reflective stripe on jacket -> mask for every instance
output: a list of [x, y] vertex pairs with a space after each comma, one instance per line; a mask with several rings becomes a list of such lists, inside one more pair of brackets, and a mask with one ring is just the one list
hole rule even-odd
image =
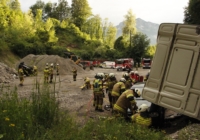
[[123, 82], [117, 82], [113, 87], [113, 89], [111, 95], [114, 96], [120, 96], [121, 93], [120, 93], [122, 89], [125, 89], [125, 86]]

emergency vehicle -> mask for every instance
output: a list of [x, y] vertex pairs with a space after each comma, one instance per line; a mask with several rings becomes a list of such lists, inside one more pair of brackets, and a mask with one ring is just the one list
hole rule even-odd
[[115, 66], [115, 62], [113, 61], [105, 61], [99, 65], [101, 66], [99, 67], [104, 68], [113, 68], [114, 70]]
[[143, 69], [147, 68], [151, 68], [152, 60], [149, 58], [143, 58], [142, 61], [142, 65]]
[[122, 71], [126, 70], [130, 70], [131, 71], [134, 65], [134, 62], [132, 58], [123, 58], [119, 59], [116, 59], [115, 63], [115, 67], [117, 70], [118, 71], [122, 70]]

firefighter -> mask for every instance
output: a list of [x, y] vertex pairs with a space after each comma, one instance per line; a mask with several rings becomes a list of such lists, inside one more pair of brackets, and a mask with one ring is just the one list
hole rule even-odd
[[136, 70], [138, 70], [138, 63], [136, 63]]
[[123, 92], [121, 96], [119, 97], [117, 101], [114, 105], [113, 110], [113, 114], [117, 117], [123, 117], [126, 119], [130, 118], [128, 116], [128, 109], [130, 109], [133, 114], [134, 114], [137, 109], [136, 101], [135, 101], [134, 97], [137, 98], [141, 96], [140, 90], [138, 89], [127, 89], [127, 90]]
[[134, 84], [135, 80], [135, 71], [131, 71], [130, 73], [131, 81], [132, 79], [132, 84]]
[[73, 73], [73, 80], [76, 81], [77, 74], [77, 70], [74, 66], [72, 71]]
[[46, 68], [46, 66], [49, 70], [49, 66], [47, 62], [46, 65], [45, 70]]
[[49, 77], [49, 69], [47, 65], [44, 70], [44, 83], [48, 83]]
[[59, 70], [60, 68], [58, 63], [57, 62], [56, 69], [56, 74], [59, 75]]
[[[93, 94], [93, 98], [94, 96], [93, 101], [93, 106], [97, 105], [96, 104], [96, 99], [94, 89], [94, 87], [92, 83]], [[93, 84], [95, 80], [98, 79], [99, 79], [98, 74], [98, 73], [93, 77], [95, 78], [93, 82]]]
[[140, 77], [137, 70], [136, 72], [135, 70], [134, 83], [140, 82], [139, 81], [139, 77]]
[[95, 111], [103, 112], [104, 110], [102, 109], [103, 101], [103, 86], [102, 81], [104, 76], [103, 73], [97, 73], [95, 77], [95, 80], [93, 82], [93, 89], [95, 101]]
[[108, 99], [109, 97], [110, 108], [112, 108], [112, 98], [111, 94], [113, 87], [117, 82], [117, 80], [114, 73], [109, 73], [108, 79], [107, 82], [108, 90], [107, 88]]
[[49, 69], [49, 73], [50, 79], [49, 83], [52, 83], [53, 81], [53, 69], [54, 71], [53, 67], [53, 63], [51, 63], [51, 65]]
[[37, 66], [35, 64], [33, 67], [33, 75], [36, 76], [37, 76], [38, 71], [37, 70]]
[[23, 86], [24, 78], [24, 72], [22, 66], [19, 66], [18, 73], [20, 81], [20, 84], [18, 85]]
[[119, 97], [125, 90], [125, 84], [124, 83], [126, 82], [125, 78], [121, 78], [119, 82], [118, 82], [114, 85], [111, 93], [112, 99], [112, 107], [113, 107]]
[[103, 73], [104, 77], [103, 82], [103, 87], [105, 90], [105, 92], [103, 96], [104, 96], [105, 99], [105, 93], [107, 93], [108, 88], [108, 84], [109, 74], [105, 73]]
[[127, 79], [126, 80], [125, 85], [126, 89], [130, 89], [132, 86], [132, 81], [129, 74], [128, 73], [124, 73], [123, 76], [123, 78]]
[[90, 89], [91, 87], [90, 81], [89, 77], [85, 77], [84, 80], [85, 83], [84, 84], [81, 88], [82, 90], [85, 89]]
[[146, 104], [142, 104], [138, 109], [137, 112], [139, 112], [131, 116], [131, 120], [134, 122], [143, 126], [150, 127], [152, 124], [152, 120], [149, 114], [149, 108]]

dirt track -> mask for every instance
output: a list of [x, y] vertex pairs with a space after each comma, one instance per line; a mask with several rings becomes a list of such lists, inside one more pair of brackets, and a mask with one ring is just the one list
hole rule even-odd
[[[110, 116], [112, 115], [110, 111], [105, 110], [104, 112], [98, 112], [94, 110], [93, 104], [92, 99], [93, 101], [93, 94], [91, 89], [85, 90], [81, 90], [80, 88], [84, 83], [84, 77], [89, 77], [92, 82], [96, 73], [99, 72], [103, 72], [107, 73], [114, 72], [117, 78], [118, 79], [122, 77], [122, 71], [119, 72], [114, 69], [110, 69], [94, 68], [94, 70], [86, 70], [86, 71], [82, 73], [78, 73], [77, 80], [78, 81], [73, 81], [72, 73], [70, 73], [63, 75], [55, 76], [54, 78], [55, 86], [55, 93], [56, 91], [57, 98], [60, 103], [60, 108], [68, 110], [70, 114], [74, 116], [79, 124], [83, 124], [90, 118], [96, 118]], [[40, 83], [43, 84], [43, 73], [39, 73], [37, 77], [25, 77], [24, 86], [22, 87], [18, 86], [19, 82], [19, 79], [15, 79], [14, 82], [10, 85], [13, 87], [16, 85], [18, 88], [18, 94], [23, 97], [24, 96], [29, 96], [31, 92], [34, 88], [34, 84], [36, 80]], [[176, 125], [178, 124], [172, 121], [168, 121], [171, 126], [170, 126], [165, 129], [167, 133], [171, 134], [175, 132], [179, 129], [185, 125], [185, 124], [184, 120], [179, 119], [181, 125]], [[145, 75], [148, 71], [148, 69], [139, 69], [138, 71], [140, 75]], [[105, 105], [109, 104], [107, 94], [104, 100], [104, 105]], [[49, 84], [49, 86], [53, 88], [54, 84]]]

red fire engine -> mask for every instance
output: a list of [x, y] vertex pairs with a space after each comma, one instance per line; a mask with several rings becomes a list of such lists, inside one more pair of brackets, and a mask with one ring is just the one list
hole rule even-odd
[[124, 71], [125, 70], [131, 71], [133, 67], [134, 63], [133, 59], [131, 58], [120, 58], [122, 59], [117, 59], [115, 62], [115, 69], [116, 67], [117, 71], [122, 70]]

